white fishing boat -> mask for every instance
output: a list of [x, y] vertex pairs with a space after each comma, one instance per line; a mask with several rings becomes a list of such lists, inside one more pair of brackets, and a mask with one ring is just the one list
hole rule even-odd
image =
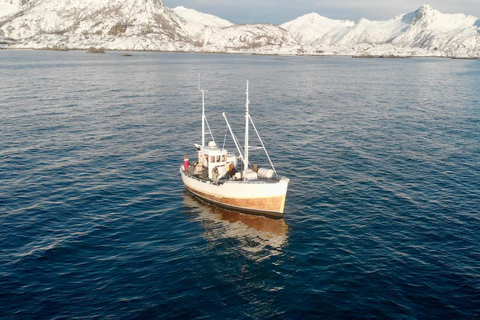
[[[202, 145], [195, 144], [198, 159], [194, 168], [189, 160], [180, 166], [180, 173], [186, 189], [201, 199], [219, 206], [243, 212], [260, 214], [276, 218], [283, 217], [289, 179], [278, 175], [249, 113], [249, 101], [248, 82], [247, 80], [246, 99], [245, 130], [245, 141], [243, 150], [231, 128], [225, 113], [223, 114], [226, 124], [237, 149], [238, 155], [222, 147], [217, 146], [205, 115], [205, 91], [201, 89], [202, 97]], [[249, 150], [263, 149], [271, 168], [260, 168], [255, 164], [251, 164], [249, 160]], [[249, 147], [249, 130], [251, 124], [256, 133], [261, 147]], [[206, 128], [208, 128], [212, 141], [205, 145]]]

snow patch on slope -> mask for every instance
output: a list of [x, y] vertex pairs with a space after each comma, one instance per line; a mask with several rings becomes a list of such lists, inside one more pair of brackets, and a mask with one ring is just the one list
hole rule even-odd
[[325, 44], [333, 44], [354, 45], [364, 43], [369, 44], [390, 43], [393, 39], [401, 34], [409, 25], [403, 21], [403, 16], [397, 16], [390, 20], [386, 21], [372, 21], [365, 19], [361, 19], [358, 23], [351, 27], [340, 30], [334, 30], [315, 42], [314, 45]]
[[286, 30], [270, 24], [254, 24], [250, 25], [234, 25], [230, 27], [219, 30], [211, 29], [206, 32], [204, 36], [204, 46], [203, 50], [206, 52], [245, 53], [268, 54], [296, 54], [303, 53], [302, 46], [298, 44]]
[[189, 22], [194, 22], [199, 23], [203, 25], [217, 27], [229, 27], [235, 24], [226, 20], [210, 14], [201, 13], [196, 10], [186, 8], [182, 6], [178, 6], [173, 9], [172, 10], [177, 14], [184, 19]]
[[7, 16], [12, 15], [21, 11], [29, 8], [35, 5], [42, 0], [0, 0], [0, 19]]
[[0, 18], [4, 16], [6, 16], [16, 12], [20, 10], [19, 6], [13, 3], [9, 2], [3, 2], [5, 3], [0, 2]]

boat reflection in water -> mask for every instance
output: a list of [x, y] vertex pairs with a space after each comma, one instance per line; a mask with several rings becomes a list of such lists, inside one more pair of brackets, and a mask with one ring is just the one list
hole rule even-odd
[[262, 260], [271, 256], [281, 254], [281, 249], [286, 245], [288, 238], [287, 234], [288, 230], [288, 226], [283, 219], [272, 219], [262, 216], [241, 213], [224, 209], [199, 199], [186, 190], [183, 193], [185, 205], [199, 215], [194, 219], [199, 221], [205, 229], [205, 238], [209, 241], [217, 241], [223, 239], [233, 238], [238, 240], [242, 251], [252, 258]]

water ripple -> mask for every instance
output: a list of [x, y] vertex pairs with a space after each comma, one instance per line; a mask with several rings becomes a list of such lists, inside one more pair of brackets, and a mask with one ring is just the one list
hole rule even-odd
[[[5, 319], [24, 318], [126, 318], [286, 318], [476, 318], [480, 313], [479, 227], [480, 177], [480, 123], [478, 109], [479, 66], [477, 62], [441, 59], [370, 59], [287, 57], [281, 60], [260, 56], [139, 53], [127, 61], [117, 52], [95, 57], [79, 52], [22, 51], [2, 50], [0, 81], [0, 222], [3, 230], [0, 234], [0, 316]], [[184, 192], [177, 170], [184, 153], [194, 154], [192, 142], [200, 141], [198, 73], [202, 73], [202, 87], [207, 90], [207, 113], [217, 141], [223, 141], [225, 125], [219, 111], [226, 111], [234, 128], [242, 128], [245, 79], [250, 79], [251, 111], [278, 171], [291, 179], [284, 220], [273, 220], [224, 210], [206, 204]]]

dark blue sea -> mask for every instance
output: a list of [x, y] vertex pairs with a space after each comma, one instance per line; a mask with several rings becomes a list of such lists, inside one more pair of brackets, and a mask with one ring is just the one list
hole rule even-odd
[[[404, 59], [354, 59], [347, 57], [312, 57], [155, 53], [139, 52], [125, 58], [120, 51], [86, 55], [85, 51], [58, 52], [52, 51], [0, 50], [0, 319], [480, 319], [480, 61], [422, 58]], [[245, 81], [250, 80], [250, 111], [278, 172], [290, 178], [284, 219], [275, 220], [223, 210], [197, 200], [184, 190], [178, 170], [184, 155], [195, 156], [193, 143], [201, 143], [199, 86], [206, 91], [206, 114], [218, 145], [223, 145], [226, 128], [221, 112], [225, 111], [239, 139], [243, 140]]]

